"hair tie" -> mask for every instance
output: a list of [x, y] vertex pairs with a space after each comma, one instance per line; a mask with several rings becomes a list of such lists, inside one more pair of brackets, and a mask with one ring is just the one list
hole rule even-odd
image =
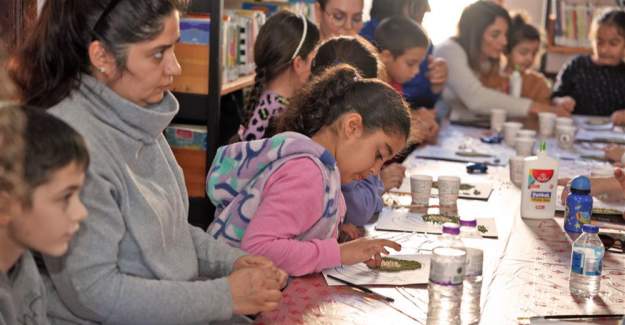
[[303, 24], [303, 29], [302, 36], [298, 45], [294, 53], [291, 58], [291, 60], [294, 60], [299, 53], [300, 50], [303, 45], [305, 39], [307, 35], [307, 30], [308, 26], [306, 17], [302, 14], [299, 14]]

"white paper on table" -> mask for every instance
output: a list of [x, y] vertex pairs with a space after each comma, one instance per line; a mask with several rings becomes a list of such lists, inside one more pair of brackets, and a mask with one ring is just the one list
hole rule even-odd
[[[439, 234], [442, 233], [442, 225], [430, 223], [423, 220], [423, 214], [410, 212], [408, 208], [403, 208], [393, 209], [386, 206], [380, 213], [379, 219], [375, 226], [375, 230], [413, 232]], [[482, 237], [489, 238], [497, 238], [498, 234], [495, 220], [490, 218], [476, 218], [477, 224], [486, 227], [487, 232], [481, 233]]]
[[369, 269], [364, 263], [360, 263], [349, 266], [341, 266], [333, 269], [329, 269], [322, 272], [326, 281], [329, 286], [346, 285], [327, 277], [328, 274], [355, 284], [362, 285], [396, 285], [394, 286], [421, 284], [428, 284], [431, 255], [387, 255], [390, 257], [407, 260], [413, 260], [421, 263], [421, 268], [416, 270], [409, 270], [397, 272], [387, 272]]

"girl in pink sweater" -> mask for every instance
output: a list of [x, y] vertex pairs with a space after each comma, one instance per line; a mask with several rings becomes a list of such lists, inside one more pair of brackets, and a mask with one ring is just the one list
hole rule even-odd
[[207, 193], [217, 208], [215, 218], [208, 231], [216, 238], [255, 254], [266, 256], [291, 275], [298, 276], [334, 267], [362, 262], [379, 263], [381, 253], [387, 254], [386, 246], [399, 251], [399, 244], [386, 240], [361, 239], [341, 244], [337, 243], [338, 226], [344, 217], [345, 205], [339, 186], [378, 173], [384, 162], [392, 157], [404, 146], [410, 130], [408, 107], [399, 94], [380, 80], [363, 78], [350, 66], [340, 65], [329, 69], [315, 79], [297, 95], [278, 123], [279, 130], [296, 131], [280, 133], [271, 138], [234, 144], [219, 149], [207, 179]]

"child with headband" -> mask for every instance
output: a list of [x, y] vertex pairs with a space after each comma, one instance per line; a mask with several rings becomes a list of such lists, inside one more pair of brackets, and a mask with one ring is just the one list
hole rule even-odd
[[287, 101], [297, 89], [301, 88], [309, 80], [311, 62], [314, 55], [311, 54], [319, 41], [319, 32], [316, 26], [303, 16], [299, 16], [287, 11], [281, 11], [270, 17], [260, 30], [254, 48], [254, 59], [256, 66], [256, 73], [255, 84], [245, 106], [243, 120], [238, 135], [240, 140], [247, 141], [258, 139], [273, 135], [275, 127], [274, 118], [284, 111]]

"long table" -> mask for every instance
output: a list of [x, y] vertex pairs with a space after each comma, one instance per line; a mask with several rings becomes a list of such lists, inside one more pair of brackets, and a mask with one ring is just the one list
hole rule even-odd
[[[482, 290], [482, 315], [481, 324], [525, 324], [530, 316], [584, 314], [625, 314], [625, 254], [606, 253], [599, 297], [592, 300], [580, 300], [571, 296], [568, 289], [569, 267], [572, 242], [562, 229], [562, 218], [543, 220], [527, 220], [520, 218], [520, 190], [509, 181], [509, 171], [507, 166], [490, 166], [487, 175], [470, 175], [466, 173], [464, 164], [415, 158], [419, 151], [428, 148], [420, 148], [404, 162], [409, 172], [429, 174], [435, 177], [441, 175], [456, 175], [462, 177], [463, 182], [490, 182], [494, 189], [488, 201], [459, 200], [459, 214], [472, 214], [479, 218], [495, 218], [499, 235], [498, 239], [483, 239], [484, 261], [484, 274]], [[261, 324], [425, 324], [428, 300], [427, 285], [371, 287], [375, 291], [395, 299], [395, 303], [389, 303], [344, 286], [328, 286], [320, 273], [292, 279], [283, 294], [283, 300], [278, 310], [262, 314], [256, 321]], [[367, 237], [389, 238], [402, 244], [402, 253], [415, 253], [422, 242], [435, 240], [435, 236], [409, 233], [376, 231], [373, 225], [367, 227]], [[476, 141], [482, 131], [470, 128], [446, 125], [441, 132], [438, 147], [454, 148], [467, 141]], [[582, 167], [568, 166], [569, 173], [577, 168], [588, 170], [588, 164]], [[510, 149], [502, 147], [495, 150], [510, 153]]]

